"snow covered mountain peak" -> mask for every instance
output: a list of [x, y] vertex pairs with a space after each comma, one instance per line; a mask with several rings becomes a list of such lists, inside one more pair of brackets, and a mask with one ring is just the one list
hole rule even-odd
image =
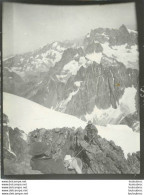
[[[70, 41], [65, 41], [61, 42], [57, 41], [46, 45], [32, 52], [29, 52], [22, 55], [17, 55], [5, 60], [3, 66], [8, 68], [12, 71], [17, 73], [21, 75], [28, 72], [42, 72], [49, 71], [50, 68], [55, 66], [59, 62], [68, 54], [70, 48], [77, 49], [77, 54], [87, 57], [90, 60], [95, 62], [100, 63], [101, 56], [104, 54], [109, 57], [113, 57], [128, 67], [137, 68], [136, 64], [138, 61], [137, 35], [136, 31], [125, 28], [127, 27], [123, 25], [119, 29], [99, 28], [93, 30], [85, 36], [81, 45], [75, 43]], [[122, 60], [123, 58], [128, 60]], [[71, 59], [68, 60], [71, 61]]]

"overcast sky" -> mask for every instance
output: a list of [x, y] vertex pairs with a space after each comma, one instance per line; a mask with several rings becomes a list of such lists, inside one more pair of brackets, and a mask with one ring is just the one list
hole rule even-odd
[[34, 50], [42, 46], [57, 40], [58, 41], [76, 39], [85, 35], [92, 29], [99, 27], [118, 28], [124, 23], [128, 28], [136, 30], [136, 24], [135, 7], [134, 3], [129, 3], [109, 5], [94, 5], [72, 6], [65, 6], [43, 5], [17, 4], [18, 3], [4, 3], [3, 10], [3, 53], [4, 57], [8, 57], [13, 55], [30, 51]]

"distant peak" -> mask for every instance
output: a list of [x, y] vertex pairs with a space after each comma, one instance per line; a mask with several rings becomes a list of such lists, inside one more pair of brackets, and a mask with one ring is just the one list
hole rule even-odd
[[127, 29], [127, 27], [123, 24], [122, 24], [119, 29], [123, 28], [122, 29], [124, 28]]
[[120, 30], [125, 32], [129, 32], [128, 31], [127, 27], [123, 24], [122, 24], [119, 29]]

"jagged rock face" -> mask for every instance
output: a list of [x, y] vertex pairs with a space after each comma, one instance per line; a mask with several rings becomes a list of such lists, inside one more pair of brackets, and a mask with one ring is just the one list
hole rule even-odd
[[100, 43], [89, 43], [86, 48], [86, 50], [85, 48], [86, 53], [90, 53], [94, 52], [99, 53], [103, 51], [103, 48]]
[[138, 169], [139, 171], [140, 169], [140, 164], [138, 163], [140, 160], [140, 152], [136, 152], [138, 153], [133, 153], [132, 155], [128, 155], [127, 161], [128, 163], [128, 165], [131, 171], [136, 174]]
[[108, 143], [107, 142], [106, 140], [99, 137], [97, 139], [95, 138], [96, 143], [92, 146], [89, 146], [87, 143], [83, 142], [80, 144], [84, 147], [86, 147], [86, 151], [84, 151], [85, 155], [89, 160], [89, 164], [88, 162], [89, 167], [86, 171], [86, 173], [97, 174], [116, 174], [127, 173], [129, 172], [129, 168], [127, 164], [126, 160], [124, 157], [123, 152], [120, 147], [117, 147], [112, 141]]
[[[81, 86], [76, 94], [67, 105], [65, 112], [78, 116], [78, 117], [86, 114], [87, 113], [91, 113], [95, 105], [100, 109], [106, 109], [111, 106], [116, 109], [119, 102], [119, 100], [122, 96], [126, 87], [132, 87], [132, 85], [135, 85], [135, 81], [137, 77], [137, 72], [133, 70], [126, 70], [124, 66], [119, 64], [119, 66], [112, 66], [109, 68], [99, 65], [94, 64], [90, 66], [85, 70], [84, 78], [81, 77], [82, 82]], [[129, 72], [133, 72], [134, 77], [129, 76]], [[119, 72], [121, 72], [120, 76], [119, 73]], [[119, 84], [119, 86], [116, 85]]]
[[23, 133], [26, 138], [28, 136], [23, 132], [21, 131], [17, 128], [15, 128], [15, 129], [9, 132], [10, 138], [10, 142], [12, 151], [16, 154], [17, 158], [17, 161], [21, 161], [20, 162], [24, 161], [25, 155], [26, 153], [27, 155], [27, 151], [28, 149], [26, 140], [23, 139]]
[[4, 142], [3, 146], [3, 150], [4, 158], [11, 159], [15, 160], [16, 159], [16, 155], [15, 154], [11, 149], [10, 139], [9, 132], [9, 128], [6, 126], [4, 126], [3, 129], [4, 130], [3, 137]]
[[24, 160], [25, 156], [25, 155], [27, 152], [27, 143], [22, 137], [23, 132], [16, 128], [14, 130], [11, 128], [7, 126], [4, 126], [3, 131], [3, 135], [4, 143], [3, 147], [5, 152], [4, 153], [4, 158], [11, 159], [13, 159], [19, 162], [22, 162]]
[[24, 81], [23, 80], [19, 75], [14, 72], [9, 71], [7, 68], [4, 68], [3, 83], [3, 90], [9, 92], [9, 93], [13, 93], [17, 95], [19, 95], [19, 91], [20, 91], [22, 86], [24, 85]]
[[[54, 129], [50, 131], [45, 129], [38, 129], [34, 131], [29, 134], [29, 144], [40, 142], [47, 144], [47, 149], [40, 153], [44, 155], [50, 156], [50, 159], [55, 159], [56, 163], [58, 159], [63, 160], [65, 155], [69, 154], [73, 156], [79, 157], [83, 163], [83, 173], [86, 174], [131, 174], [135, 173], [138, 174], [140, 170], [139, 165], [140, 161], [138, 152], [137, 154], [129, 155], [128, 159], [125, 159], [123, 151], [120, 147], [115, 145], [113, 141], [108, 141], [102, 138], [98, 135], [96, 135], [92, 144], [90, 145], [86, 140], [85, 131], [80, 129], [75, 132], [71, 129], [65, 128], [60, 129]], [[43, 160], [38, 159], [39, 162], [35, 161], [32, 165], [35, 169], [39, 170], [43, 170], [43, 173], [48, 173], [48, 169], [46, 168], [45, 172], [41, 166], [44, 164]], [[33, 156], [37, 155], [37, 151], [33, 151]], [[49, 160], [47, 160], [47, 164], [49, 164]]]
[[99, 29], [91, 30], [91, 31], [86, 37], [84, 41], [84, 45], [86, 46], [90, 43], [94, 43], [92, 42], [97, 41], [101, 43], [106, 43], [104, 42], [109, 41], [110, 45], [122, 45], [126, 43], [129, 45], [132, 45], [137, 44], [137, 37], [135, 33], [133, 32], [129, 32], [125, 25], [122, 25], [119, 29], [97, 28]]
[[24, 133], [16, 127], [13, 131], [13, 129], [7, 126], [4, 126], [3, 129], [3, 151], [4, 169], [4, 174], [7, 175], [14, 175], [33, 174], [41, 174], [41, 172], [40, 171], [32, 170], [31, 166], [30, 165], [31, 156], [28, 153], [28, 145], [26, 140], [24, 138], [23, 140], [24, 134]]
[[[88, 33], [79, 47], [75, 46], [69, 42], [56, 42], [47, 45], [33, 52], [13, 57], [4, 62], [4, 91], [12, 93], [30, 99], [49, 108], [76, 116], [84, 120], [88, 120], [86, 115], [90, 115], [93, 112], [95, 108], [103, 110], [103, 114], [105, 115], [105, 110], [110, 108], [117, 109], [120, 105], [120, 100], [123, 96], [126, 89], [133, 86], [137, 91], [138, 87], [138, 75], [139, 77], [138, 64], [137, 33], [134, 31], [129, 30], [123, 25], [118, 29], [98, 28]], [[102, 124], [106, 123], [103, 118], [102, 121], [92, 114], [91, 119], [97, 124]], [[119, 123], [122, 116], [119, 116], [115, 123]], [[109, 120], [114, 124], [113, 119], [109, 118]], [[139, 99], [136, 98], [136, 105]]]

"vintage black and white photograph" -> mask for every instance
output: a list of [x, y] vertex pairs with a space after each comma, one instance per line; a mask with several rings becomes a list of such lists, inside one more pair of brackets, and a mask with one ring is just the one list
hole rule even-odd
[[138, 37], [137, 23], [135, 3], [108, 4], [100, 5], [96, 4], [92, 5], [43, 5], [33, 4], [3, 3], [3, 157], [4, 175], [27, 175], [72, 174], [140, 174], [140, 128], [139, 105], [139, 60]]

